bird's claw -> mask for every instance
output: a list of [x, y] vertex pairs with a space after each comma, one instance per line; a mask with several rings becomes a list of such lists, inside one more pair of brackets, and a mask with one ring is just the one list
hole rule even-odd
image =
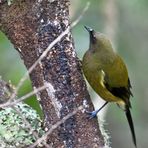
[[97, 117], [97, 115], [96, 111], [91, 111], [93, 112], [87, 111], [85, 112], [88, 114], [88, 118], [91, 119]]

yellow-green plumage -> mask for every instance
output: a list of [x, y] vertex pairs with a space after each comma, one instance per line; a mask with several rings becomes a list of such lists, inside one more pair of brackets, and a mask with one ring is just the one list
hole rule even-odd
[[120, 98], [113, 95], [108, 91], [104, 85], [104, 77], [107, 76], [107, 81], [111, 87], [121, 87], [128, 86], [128, 75], [126, 67], [122, 60], [116, 53], [112, 52], [110, 54], [110, 51], [106, 50], [105, 52], [101, 49], [99, 49], [104, 47], [98, 47], [95, 51], [89, 50], [86, 52], [83, 58], [82, 64], [82, 68], [85, 76], [87, 80], [95, 91], [105, 100], [111, 102], [117, 102], [123, 103], [123, 99]]
[[136, 141], [133, 123], [130, 112], [129, 108], [131, 107], [130, 102], [130, 97], [132, 94], [130, 90], [130, 86], [131, 87], [126, 66], [123, 61], [118, 54], [114, 51], [110, 41], [108, 40], [106, 36], [100, 33], [96, 32], [92, 29], [87, 27], [84, 27], [89, 31], [90, 37], [90, 44], [89, 48], [85, 54], [84, 55], [82, 62], [82, 68], [85, 76], [87, 80], [96, 93], [103, 99], [108, 102], [114, 102], [121, 106], [125, 106], [124, 107], [126, 114], [131, 130], [133, 136], [133, 140], [136, 147]]

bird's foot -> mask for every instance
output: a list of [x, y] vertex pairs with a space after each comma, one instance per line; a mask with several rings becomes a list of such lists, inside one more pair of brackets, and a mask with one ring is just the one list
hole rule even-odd
[[91, 111], [93, 112], [87, 111], [86, 112], [88, 115], [89, 120], [90, 119], [98, 117], [97, 116], [97, 111]]
[[85, 112], [89, 115], [89, 119], [91, 119], [97, 117], [97, 113], [109, 103], [107, 102], [106, 102], [101, 106], [102, 107], [97, 110], [90, 112], [91, 111], [87, 111]]

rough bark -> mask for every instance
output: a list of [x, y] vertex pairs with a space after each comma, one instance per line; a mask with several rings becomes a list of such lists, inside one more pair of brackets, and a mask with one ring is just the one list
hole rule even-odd
[[[21, 57], [26, 65], [27, 69], [34, 63], [53, 40], [57, 37], [70, 25], [69, 16], [69, 0], [14, 0], [12, 4], [8, 6], [6, 0], [0, 0], [0, 28], [7, 36], [13, 44], [15, 48], [19, 51]], [[86, 87], [76, 55], [74, 48], [71, 32], [70, 32], [49, 51], [47, 55], [35, 68], [30, 74], [30, 78], [33, 86], [37, 88], [45, 84], [49, 84], [51, 88], [38, 93], [37, 98], [38, 98], [43, 110], [45, 118], [45, 126], [49, 129], [52, 124], [61, 119], [66, 115], [72, 111], [77, 107], [83, 104], [88, 105], [88, 110], [93, 110], [92, 104], [90, 101], [89, 95], [86, 89]], [[82, 147], [86, 148], [93, 147], [104, 147], [104, 139], [101, 133], [96, 119], [88, 120], [86, 114], [81, 111], [74, 116], [70, 118], [56, 130], [51, 134], [48, 140], [48, 143], [57, 148], [65, 147], [70, 148], [78, 147], [78, 148]]]

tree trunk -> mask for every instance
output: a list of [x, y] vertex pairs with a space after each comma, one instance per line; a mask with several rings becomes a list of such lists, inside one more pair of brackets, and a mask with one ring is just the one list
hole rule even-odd
[[[30, 75], [30, 77], [33, 87], [37, 88], [46, 84], [51, 86], [47, 89], [38, 93], [37, 96], [42, 107], [44, 114], [45, 118], [44, 122], [47, 129], [50, 129], [51, 126], [78, 107], [85, 104], [88, 110], [93, 110], [92, 104], [89, 97], [79, 64], [75, 51], [72, 37], [71, 32], [69, 32], [56, 44], [38, 64], [33, 70]], [[13, 0], [11, 5], [8, 7], [6, 0], [0, 0], [0, 28], [7, 36], [13, 44], [15, 48], [19, 51], [20, 55], [23, 60], [28, 70], [41, 55], [51, 42], [70, 26], [69, 15], [69, 0]], [[70, 118], [64, 123], [60, 126], [50, 135], [48, 139], [48, 143], [57, 148], [58, 147], [76, 148], [85, 147], [83, 148], [105, 147], [104, 138], [101, 133], [96, 119], [88, 120], [86, 115], [84, 111], [79, 111], [78, 113]]]

